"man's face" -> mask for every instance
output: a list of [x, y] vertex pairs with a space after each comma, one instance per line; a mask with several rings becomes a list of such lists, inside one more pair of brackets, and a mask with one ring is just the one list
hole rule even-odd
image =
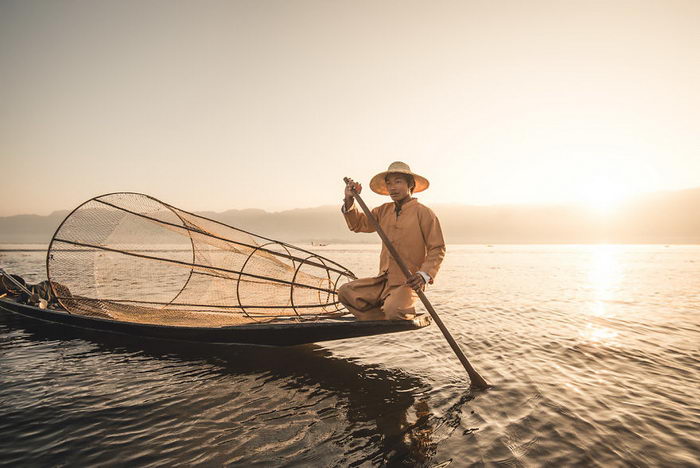
[[396, 174], [390, 174], [385, 178], [390, 197], [394, 201], [399, 201], [405, 198], [410, 195], [410, 189], [409, 185], [407, 181], [403, 176]]

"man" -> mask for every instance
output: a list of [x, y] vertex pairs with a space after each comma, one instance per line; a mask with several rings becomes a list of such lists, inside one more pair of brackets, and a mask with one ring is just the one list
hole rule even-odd
[[[428, 188], [429, 182], [424, 177], [413, 173], [407, 164], [398, 161], [391, 164], [387, 170], [374, 176], [370, 182], [370, 188], [378, 194], [390, 196], [393, 201], [372, 209], [372, 213], [403, 260], [412, 274], [408, 281], [386, 247], [382, 245], [379, 276], [359, 279], [341, 286], [338, 291], [339, 301], [360, 320], [411, 320], [415, 315], [416, 291], [424, 288], [426, 283], [432, 284], [445, 254], [445, 245], [439, 221], [431, 210], [411, 196]], [[354, 203], [354, 193], [360, 193], [362, 189], [360, 184], [350, 180], [345, 189], [342, 211], [348, 226], [353, 232], [375, 232], [374, 226], [364, 213], [358, 210]]]

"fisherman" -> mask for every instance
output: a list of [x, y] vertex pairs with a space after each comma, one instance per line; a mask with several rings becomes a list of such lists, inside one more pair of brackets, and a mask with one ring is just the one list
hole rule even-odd
[[[409, 320], [415, 317], [414, 304], [417, 298], [416, 290], [424, 290], [426, 283], [432, 284], [445, 255], [445, 245], [439, 221], [434, 212], [411, 196], [428, 188], [430, 182], [420, 175], [413, 173], [406, 163], [398, 161], [392, 163], [387, 170], [376, 175], [370, 180], [370, 189], [378, 194], [390, 196], [393, 201], [372, 209], [372, 213], [412, 274], [407, 280], [385, 245], [381, 249], [379, 276], [359, 279], [342, 285], [338, 290], [339, 301], [360, 320]], [[343, 213], [349, 229], [355, 232], [374, 232], [375, 228], [365, 214], [357, 209], [354, 202], [354, 193], [361, 193], [362, 185], [350, 179], [345, 188]]]

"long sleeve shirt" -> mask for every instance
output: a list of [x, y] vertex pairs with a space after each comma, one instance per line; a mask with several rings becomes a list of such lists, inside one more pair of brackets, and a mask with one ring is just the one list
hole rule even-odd
[[[398, 213], [394, 202], [389, 202], [371, 210], [373, 214], [412, 274], [419, 271], [426, 272], [430, 277], [430, 284], [437, 274], [445, 254], [445, 244], [439, 221], [435, 214], [427, 207], [413, 198], [403, 203]], [[382, 245], [380, 259], [379, 274], [388, 274], [388, 284], [391, 286], [405, 283], [406, 279], [386, 247]], [[342, 211], [349, 229], [355, 232], [374, 232], [375, 228], [364, 213], [354, 205], [350, 208]]]

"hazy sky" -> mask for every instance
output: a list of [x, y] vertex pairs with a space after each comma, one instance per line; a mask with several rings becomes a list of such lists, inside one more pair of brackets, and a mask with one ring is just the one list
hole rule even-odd
[[[148, 193], [187, 210], [245, 208], [276, 210], [341, 203], [343, 175], [365, 181], [399, 158], [430, 179], [432, 187], [419, 198], [427, 203], [589, 202], [607, 205], [636, 192], [700, 187], [700, 1], [350, 1], [0, 1], [0, 216], [68, 209], [95, 195], [122, 190]], [[372, 206], [383, 198], [366, 195]]]

